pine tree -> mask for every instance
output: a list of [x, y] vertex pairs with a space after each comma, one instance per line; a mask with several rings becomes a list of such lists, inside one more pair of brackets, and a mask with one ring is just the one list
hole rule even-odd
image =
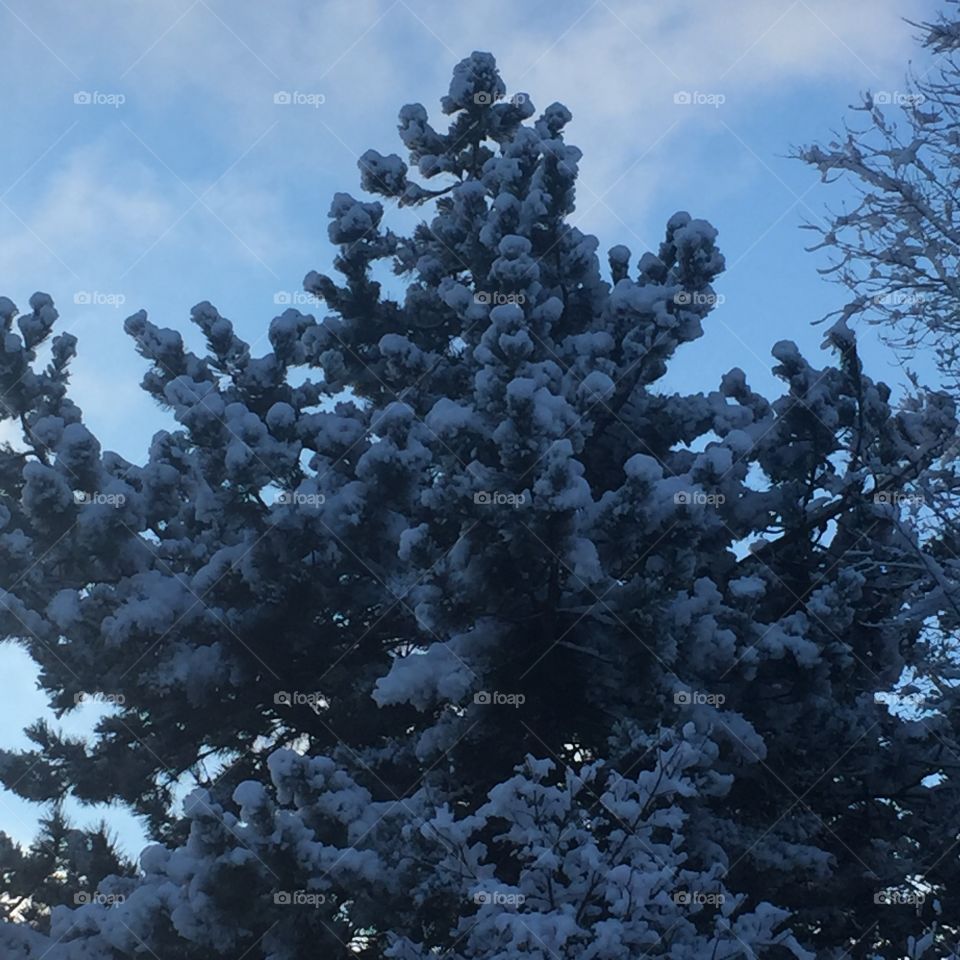
[[[882, 696], [928, 668], [933, 654], [924, 628], [948, 603], [919, 536], [901, 517], [903, 497], [930, 480], [957, 428], [950, 398], [927, 392], [896, 412], [888, 388], [863, 374], [853, 335], [841, 321], [824, 341], [839, 363], [816, 369], [786, 340], [772, 349], [786, 393], [771, 403], [733, 369], [710, 394], [665, 394], [657, 385], [680, 346], [702, 335], [723, 263], [712, 225], [675, 213], [656, 254], [612, 247], [603, 277], [595, 240], [570, 224], [580, 152], [563, 138], [570, 111], [555, 103], [538, 115], [525, 93], [509, 97], [492, 56], [477, 52], [457, 65], [442, 110], [452, 121], [441, 134], [418, 103], [401, 109], [399, 131], [410, 161], [369, 151], [359, 161], [365, 191], [433, 214], [405, 238], [383, 226], [384, 203], [337, 193], [329, 213], [339, 279], [310, 272], [304, 286], [330, 310], [321, 320], [290, 308], [269, 325], [271, 352], [258, 358], [210, 303], [193, 308], [209, 349], [202, 357], [139, 312], [125, 326], [150, 366], [143, 386], [175, 415], [179, 428], [155, 435], [143, 467], [102, 450], [67, 394], [67, 364], [76, 344], [61, 334], [47, 370], [35, 372], [36, 351], [57, 320], [51, 299], [39, 293], [13, 333], [14, 305], [0, 302], [7, 332], [0, 370], [4, 417], [21, 423], [24, 446], [1, 455], [3, 629], [31, 651], [55, 710], [97, 693], [113, 704], [87, 744], [35, 727], [38, 751], [0, 756], [0, 781], [34, 800], [122, 801], [148, 818], [152, 839], [136, 876], [103, 880], [105, 895], [72, 911], [49, 898], [52, 942], [28, 924], [0, 926], [7, 950], [35, 960], [115, 960], [148, 949], [163, 957], [549, 958], [898, 956], [953, 949], [958, 882], [944, 848], [960, 809], [951, 764], [958, 753], [952, 718], [934, 706], [919, 717], [889, 707]], [[384, 267], [405, 280], [403, 303], [383, 296]], [[175, 786], [195, 782], [183, 813], [170, 808]]]
[[0, 873], [4, 898], [0, 908], [4, 920], [25, 923], [45, 932], [49, 932], [50, 908], [54, 906], [72, 907], [92, 901], [101, 883], [112, 877], [133, 876], [134, 868], [117, 851], [107, 824], [103, 822], [94, 830], [85, 831], [72, 828], [60, 807], [55, 807], [49, 814], [41, 818], [39, 836], [26, 852], [4, 834], [0, 834]]

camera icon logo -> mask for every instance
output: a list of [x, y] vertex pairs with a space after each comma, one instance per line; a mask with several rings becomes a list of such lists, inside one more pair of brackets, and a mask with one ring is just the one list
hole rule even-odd
[[692, 103], [692, 95], [687, 91], [679, 91], [674, 94], [673, 99], [674, 103], [680, 105], [688, 105]]
[[474, 695], [474, 704], [487, 705], [491, 704], [492, 700], [491, 694], [486, 691], [480, 691]]
[[274, 892], [273, 902], [278, 905], [290, 905], [292, 902], [292, 897], [290, 893], [285, 891]]
[[292, 101], [292, 96], [290, 92], [286, 91], [276, 91], [273, 96], [273, 102], [277, 105], [289, 105]]
[[76, 91], [73, 96], [73, 103], [79, 105], [88, 105], [92, 103], [92, 96], [90, 92], [86, 91]]
[[286, 691], [280, 691], [276, 693], [275, 692], [273, 700], [275, 705], [292, 705], [292, 698], [290, 693]]

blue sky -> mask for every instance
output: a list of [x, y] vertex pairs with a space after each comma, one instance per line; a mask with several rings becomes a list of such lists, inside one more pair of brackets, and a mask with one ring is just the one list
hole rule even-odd
[[[730, 366], [742, 366], [755, 389], [779, 390], [770, 373], [772, 343], [791, 338], [816, 363], [823, 329], [810, 325], [842, 301], [842, 291], [817, 276], [823, 261], [802, 251], [811, 236], [798, 226], [843, 200], [843, 187], [822, 187], [815, 172], [786, 157], [791, 146], [829, 137], [861, 91], [902, 91], [909, 59], [923, 72], [933, 62], [916, 47], [901, 0], [677, 0], [563, 0], [458, 4], [420, 0], [231, 0], [47, 0], [0, 0], [0, 82], [5, 108], [4, 150], [0, 151], [0, 292], [25, 309], [30, 294], [41, 289], [56, 299], [62, 324], [81, 340], [73, 374], [75, 397], [104, 446], [141, 461], [152, 433], [169, 422], [137, 386], [145, 367], [122, 332], [123, 318], [142, 307], [161, 325], [178, 327], [196, 344], [185, 322], [192, 304], [208, 299], [262, 352], [279, 292], [296, 294], [308, 269], [331, 269], [326, 214], [334, 191], [359, 192], [356, 158], [369, 147], [402, 154], [395, 121], [401, 104], [420, 101], [440, 126], [439, 102], [455, 63], [475, 49], [494, 52], [510, 93], [526, 92], [539, 110], [558, 99], [574, 112], [567, 138], [584, 151], [575, 224], [599, 237], [601, 253], [621, 242], [636, 256], [659, 245], [667, 218], [678, 209], [709, 220], [718, 228], [729, 269], [714, 286], [722, 298], [700, 341], [682, 350], [664, 384], [668, 389], [713, 389]], [[0, 747], [21, 745], [21, 727], [45, 711], [24, 655], [7, 645], [0, 648], [6, 691], [0, 706]], [[0, 791], [0, 828], [25, 841], [35, 830], [35, 810]], [[897, 385], [904, 378], [892, 355], [864, 330], [862, 345], [869, 374]], [[138, 845], [133, 823], [113, 815], [128, 850]], [[937, 3], [910, 0], [911, 20], [933, 16]], [[85, 705], [66, 725], [83, 731], [96, 709]], [[390, 212], [392, 226], [409, 225], [416, 214]], [[278, 92], [297, 94], [291, 103], [275, 103]]]

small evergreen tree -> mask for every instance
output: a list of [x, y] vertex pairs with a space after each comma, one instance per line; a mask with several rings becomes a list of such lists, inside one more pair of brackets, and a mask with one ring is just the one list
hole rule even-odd
[[28, 850], [24, 851], [4, 834], [0, 834], [0, 872], [3, 896], [0, 911], [4, 920], [26, 923], [40, 930], [49, 931], [49, 909], [53, 906], [74, 907], [91, 901], [102, 882], [116, 876], [133, 876], [134, 868], [116, 850], [106, 823], [101, 823], [96, 829], [84, 831], [72, 828], [59, 807], [54, 807], [50, 814], [40, 819], [38, 837]]

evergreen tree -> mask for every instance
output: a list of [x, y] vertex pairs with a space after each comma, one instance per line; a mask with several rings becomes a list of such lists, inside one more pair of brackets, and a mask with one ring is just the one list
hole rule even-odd
[[[365, 191], [433, 214], [405, 238], [384, 227], [384, 203], [336, 194], [329, 217], [339, 279], [310, 272], [304, 286], [330, 310], [321, 320], [290, 308], [270, 323], [270, 352], [259, 358], [208, 302], [192, 310], [209, 348], [203, 357], [138, 312], [125, 325], [150, 367], [143, 386], [175, 416], [179, 428], [155, 435], [143, 467], [103, 451], [66, 392], [73, 337], [54, 338], [50, 365], [37, 370], [37, 351], [57, 320], [51, 298], [37, 293], [26, 316], [0, 300], [7, 341], [0, 363], [1, 413], [22, 426], [24, 445], [2, 452], [2, 629], [29, 649], [58, 713], [97, 693], [114, 704], [87, 743], [35, 725], [36, 750], [0, 756], [0, 781], [33, 800], [122, 801], [147, 818], [152, 838], [137, 875], [106, 878], [92, 901], [70, 910], [45, 893], [51, 934], [24, 923], [0, 927], [7, 952], [30, 960], [114, 960], [150, 950], [160, 957], [570, 958], [900, 957], [952, 951], [959, 883], [943, 842], [960, 812], [952, 765], [959, 754], [949, 710], [891, 710], [883, 696], [929, 668], [933, 654], [925, 625], [947, 611], [949, 596], [914, 529], [902, 520], [903, 497], [932, 481], [957, 428], [949, 397], [925, 392], [896, 412], [888, 388], [863, 374], [854, 337], [842, 321], [826, 337], [838, 365], [815, 368], [786, 340], [772, 348], [785, 394], [772, 402], [754, 392], [736, 368], [711, 393], [667, 394], [657, 387], [679, 346], [700, 336], [724, 262], [709, 223], [675, 213], [657, 253], [610, 249], [604, 279], [595, 240], [570, 224], [580, 152], [563, 138], [571, 113], [555, 103], [538, 115], [526, 94], [509, 97], [492, 56], [477, 52], [457, 65], [442, 109], [452, 122], [439, 133], [419, 103], [401, 109], [399, 131], [410, 161], [369, 151], [359, 161]], [[403, 303], [385, 297], [378, 279], [386, 265], [406, 282]], [[197, 783], [181, 815], [170, 802], [185, 780]]]
[[135, 868], [118, 854], [106, 823], [102, 823], [94, 830], [85, 831], [72, 828], [59, 807], [54, 807], [50, 814], [41, 818], [38, 837], [28, 850], [24, 851], [4, 834], [0, 834], [0, 873], [4, 900], [0, 904], [3, 920], [25, 923], [44, 931], [49, 931], [49, 907], [56, 906], [72, 907], [92, 901], [101, 883], [114, 876], [132, 876]]

